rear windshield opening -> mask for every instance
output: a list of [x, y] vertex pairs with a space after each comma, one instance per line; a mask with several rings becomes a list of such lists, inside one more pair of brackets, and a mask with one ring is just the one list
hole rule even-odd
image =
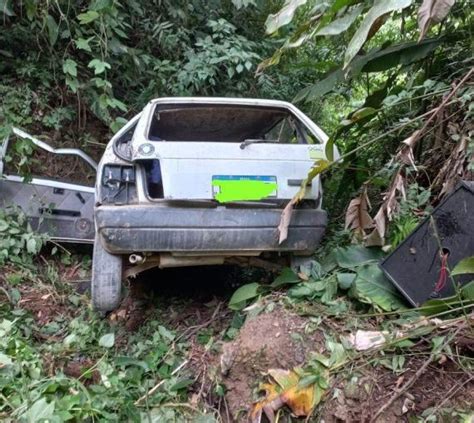
[[291, 138], [294, 131], [293, 117], [283, 109], [267, 107], [208, 105], [202, 105], [157, 105], [154, 112], [148, 136], [151, 141], [197, 141], [220, 142], [242, 142], [249, 139], [268, 139], [272, 131], [287, 121], [286, 130], [282, 128], [277, 134], [271, 134], [272, 138], [279, 135], [281, 139], [275, 138], [274, 142], [292, 142]]
[[142, 162], [142, 164], [145, 170], [146, 180], [146, 184], [148, 196], [153, 199], [160, 199], [164, 197], [163, 190], [161, 168], [159, 160], [146, 160]]

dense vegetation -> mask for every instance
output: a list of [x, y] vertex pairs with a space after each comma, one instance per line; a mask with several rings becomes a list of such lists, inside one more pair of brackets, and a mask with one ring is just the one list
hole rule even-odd
[[[18, 210], [0, 210], [0, 419], [7, 421], [124, 421], [218, 421], [228, 416], [224, 384], [214, 362], [223, 342], [235, 339], [246, 315], [283, 307], [308, 316], [308, 333], [321, 327], [326, 333], [324, 354], [313, 357], [296, 377], [316, 390], [319, 402], [332, 388], [335, 400], [341, 381], [354, 381], [354, 373], [368, 365], [391, 373], [398, 388], [405, 369], [449, 361], [462, 382], [445, 396], [449, 398], [472, 382], [472, 316], [464, 306], [472, 293], [458, 292], [456, 316], [444, 307], [427, 310], [449, 320], [446, 324], [418, 320], [425, 311], [406, 311], [393, 289], [387, 293], [375, 262], [384, 253], [346, 245], [351, 241], [380, 246], [386, 251], [396, 246], [461, 178], [472, 179], [474, 143], [473, 111], [473, 11], [469, 0], [370, 0], [289, 0], [285, 1], [245, 0], [97, 0], [85, 1], [55, 0], [0, 0], [0, 139], [9, 134], [12, 126], [19, 126], [57, 146], [81, 147], [98, 157], [111, 134], [155, 96], [197, 95], [276, 98], [297, 102], [328, 134], [345, 159], [320, 163], [326, 188], [325, 206], [331, 214], [331, 232], [318, 256], [337, 256], [317, 262], [298, 275], [283, 273], [273, 284], [251, 283], [236, 292], [229, 305], [233, 311], [209, 302], [202, 321], [190, 330], [164, 316], [179, 316], [186, 305], [157, 303], [140, 330], [122, 328], [120, 321], [130, 317], [122, 309], [105, 322], [89, 311], [87, 295], [78, 294], [67, 280], [86, 278], [91, 263], [87, 254], [72, 255], [54, 244], [44, 248], [46, 238], [33, 233]], [[393, 339], [383, 348], [366, 353], [353, 351], [338, 335], [361, 328], [402, 334], [401, 340]], [[417, 414], [413, 411], [413, 421], [451, 421], [466, 418], [465, 403], [445, 404], [442, 391], [438, 403]], [[15, 147], [22, 167], [33, 153], [29, 144], [19, 142]], [[259, 300], [245, 313], [241, 309], [258, 296]], [[291, 289], [279, 295], [273, 292], [291, 284]], [[266, 386], [267, 393], [276, 393], [279, 388]], [[314, 415], [317, 422], [325, 410], [319, 409]]]

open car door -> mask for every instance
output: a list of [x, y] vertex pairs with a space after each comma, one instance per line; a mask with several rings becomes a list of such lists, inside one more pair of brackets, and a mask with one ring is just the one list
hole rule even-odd
[[[94, 237], [94, 221], [93, 217], [94, 197], [94, 187], [85, 184], [64, 182], [47, 177], [36, 175], [26, 179], [10, 168], [8, 164], [14, 157], [11, 140], [7, 137], [0, 146], [0, 207], [19, 207], [27, 216], [33, 229], [39, 232], [48, 234], [51, 239], [60, 242], [83, 243], [93, 243]], [[49, 163], [48, 157], [56, 159], [62, 155], [79, 157], [95, 175], [97, 165], [95, 161], [81, 150], [68, 148], [54, 149], [46, 143], [35, 138], [19, 129], [14, 128], [13, 133], [24, 141], [33, 143], [38, 152], [46, 162], [42, 164]]]

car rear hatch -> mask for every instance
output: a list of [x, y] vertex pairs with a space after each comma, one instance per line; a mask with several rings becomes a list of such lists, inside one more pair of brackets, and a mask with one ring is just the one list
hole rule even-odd
[[[134, 136], [132, 144], [134, 160], [145, 164], [147, 185], [161, 183], [159, 194], [150, 197], [172, 200], [214, 200], [220, 203], [257, 202], [271, 204], [279, 204], [293, 197], [316, 159], [324, 157], [324, 148], [297, 118], [283, 108], [255, 106], [194, 104], [190, 105], [157, 105], [145, 136]], [[306, 198], [315, 200], [319, 198], [319, 179], [315, 178], [307, 191]]]

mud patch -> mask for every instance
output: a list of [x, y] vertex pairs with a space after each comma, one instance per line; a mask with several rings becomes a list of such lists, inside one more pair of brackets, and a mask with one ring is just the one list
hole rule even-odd
[[74, 316], [77, 311], [64, 301], [63, 297], [58, 295], [54, 290], [40, 289], [37, 285], [21, 285], [19, 288], [21, 296], [18, 306], [29, 311], [32, 315], [36, 323], [41, 327], [56, 320], [57, 318], [67, 316]]
[[[328, 394], [325, 400], [313, 416], [314, 421], [323, 421], [327, 423], [346, 422], [356, 422], [367, 423], [371, 422], [378, 411], [396, 392], [405, 382], [409, 380], [425, 362], [419, 358], [412, 358], [405, 366], [406, 372], [396, 374], [381, 366], [367, 368], [356, 375], [351, 375], [343, 379], [339, 379]], [[446, 416], [437, 421], [445, 422], [456, 421], [451, 413], [455, 410], [469, 410], [474, 402], [474, 378], [468, 374], [463, 372], [452, 362], [447, 362], [443, 364], [435, 363], [427, 368], [425, 373], [384, 412], [374, 421], [378, 423], [386, 423], [409, 422], [415, 416], [419, 416], [424, 412], [430, 412], [439, 417]]]
[[319, 330], [308, 333], [309, 323], [307, 319], [278, 307], [272, 311], [248, 319], [242, 327], [238, 336], [233, 342], [225, 344], [220, 358], [221, 370], [224, 375], [223, 381], [226, 387], [226, 400], [230, 413], [236, 421], [243, 421], [256, 397], [255, 396], [259, 384], [268, 370], [274, 368], [289, 369], [303, 364], [307, 358], [310, 352], [324, 352], [324, 336]]

